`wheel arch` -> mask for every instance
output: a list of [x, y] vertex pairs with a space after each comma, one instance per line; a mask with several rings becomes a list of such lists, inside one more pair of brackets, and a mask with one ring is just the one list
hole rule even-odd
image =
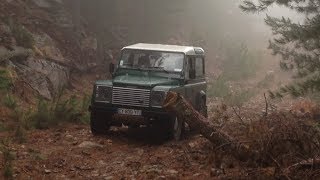
[[198, 93], [197, 98], [197, 102], [196, 100], [197, 104], [197, 107], [199, 107], [200, 103], [203, 103], [203, 100], [206, 105], [207, 97], [206, 92], [202, 90]]

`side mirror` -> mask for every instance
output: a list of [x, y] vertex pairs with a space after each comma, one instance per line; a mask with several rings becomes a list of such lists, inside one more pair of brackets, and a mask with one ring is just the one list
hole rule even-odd
[[195, 69], [190, 69], [189, 72], [189, 78], [191, 79], [195, 79], [196, 78], [196, 74]]
[[110, 63], [109, 66], [109, 70], [110, 74], [113, 74], [115, 70], [115, 65], [112, 63]]

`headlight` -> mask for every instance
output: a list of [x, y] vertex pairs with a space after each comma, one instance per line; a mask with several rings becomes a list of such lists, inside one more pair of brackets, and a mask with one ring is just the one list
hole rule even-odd
[[163, 91], [152, 91], [151, 98], [151, 106], [156, 107], [162, 107], [163, 102], [166, 96], [167, 92]]
[[112, 99], [112, 87], [108, 86], [103, 86], [97, 85], [96, 88], [95, 93], [96, 91], [95, 96], [95, 101], [98, 102], [103, 102], [110, 103]]

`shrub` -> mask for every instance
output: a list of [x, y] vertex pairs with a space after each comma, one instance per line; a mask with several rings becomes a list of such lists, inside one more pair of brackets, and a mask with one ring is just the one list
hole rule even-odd
[[230, 88], [227, 83], [226, 79], [224, 77], [220, 76], [219, 78], [209, 85], [208, 92], [209, 97], [215, 97], [222, 98], [222, 99], [227, 105], [234, 106], [241, 106], [246, 102], [252, 97], [253, 97], [255, 93], [254, 90], [240, 90], [232, 92]]
[[260, 88], [265, 88], [267, 87], [274, 82], [275, 76], [274, 78], [274, 74], [267, 74], [264, 78], [264, 79], [257, 83], [259, 84], [257, 86]]
[[17, 102], [13, 96], [9, 94], [7, 94], [3, 100], [3, 103], [6, 107], [11, 109], [14, 110], [17, 108]]
[[6, 70], [1, 70], [0, 68], [0, 90], [5, 90], [9, 89], [12, 83], [11, 79], [9, 75], [9, 72]]
[[2, 151], [3, 157], [3, 174], [5, 178], [10, 179], [13, 177], [13, 171], [12, 162], [14, 159], [14, 158], [8, 147], [7, 142], [3, 141], [0, 144], [0, 150]]
[[253, 97], [255, 94], [253, 90], [242, 90], [238, 92], [236, 92], [233, 94], [224, 98], [224, 102], [225, 101], [227, 105], [234, 106], [236, 106], [241, 107], [244, 103], [249, 101], [251, 97]]
[[54, 126], [60, 123], [64, 122], [81, 123], [85, 123], [85, 124], [89, 122], [89, 115], [87, 111], [90, 101], [89, 96], [84, 96], [81, 101], [73, 95], [65, 100], [61, 97], [63, 93], [59, 92], [57, 96], [56, 96], [52, 102], [48, 102], [40, 98], [35, 112], [31, 116], [31, 120], [36, 128], [39, 129], [49, 128], [50, 126]]
[[6, 128], [3, 122], [0, 121], [0, 132], [2, 132], [6, 130]]
[[223, 72], [222, 75], [226, 80], [230, 80], [237, 81], [242, 79], [246, 79], [252, 76], [254, 76], [257, 70], [258, 66], [258, 59], [259, 61], [261, 55], [257, 52], [251, 52], [246, 45], [242, 44], [238, 45], [234, 45], [230, 43], [231, 44], [226, 44], [223, 51], [224, 51], [224, 57], [222, 63], [222, 68]]
[[227, 82], [224, 77], [220, 76], [219, 78], [209, 85], [208, 91], [208, 95], [211, 97], [218, 97], [222, 98], [227, 96], [231, 93], [230, 90], [229, 85], [228, 87]]

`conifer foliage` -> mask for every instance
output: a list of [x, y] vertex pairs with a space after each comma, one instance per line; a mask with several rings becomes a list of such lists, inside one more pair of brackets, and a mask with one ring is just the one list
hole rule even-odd
[[265, 19], [266, 24], [271, 27], [274, 37], [273, 39], [269, 41], [269, 47], [273, 52], [274, 55], [280, 55], [282, 59], [279, 66], [284, 70], [294, 71], [295, 75], [294, 78], [298, 79], [296, 83], [280, 88], [279, 92], [274, 93], [270, 93], [271, 97], [281, 97], [286, 94], [290, 94], [294, 96], [302, 96], [309, 92], [314, 93], [320, 92], [320, 0], [260, 0], [258, 1], [246, 0], [239, 6], [244, 12], [255, 13], [264, 11], [269, 7], [275, 4], [288, 8], [299, 13], [304, 21], [296, 22], [289, 18], [281, 17], [283, 18], [276, 18], [267, 15]]

